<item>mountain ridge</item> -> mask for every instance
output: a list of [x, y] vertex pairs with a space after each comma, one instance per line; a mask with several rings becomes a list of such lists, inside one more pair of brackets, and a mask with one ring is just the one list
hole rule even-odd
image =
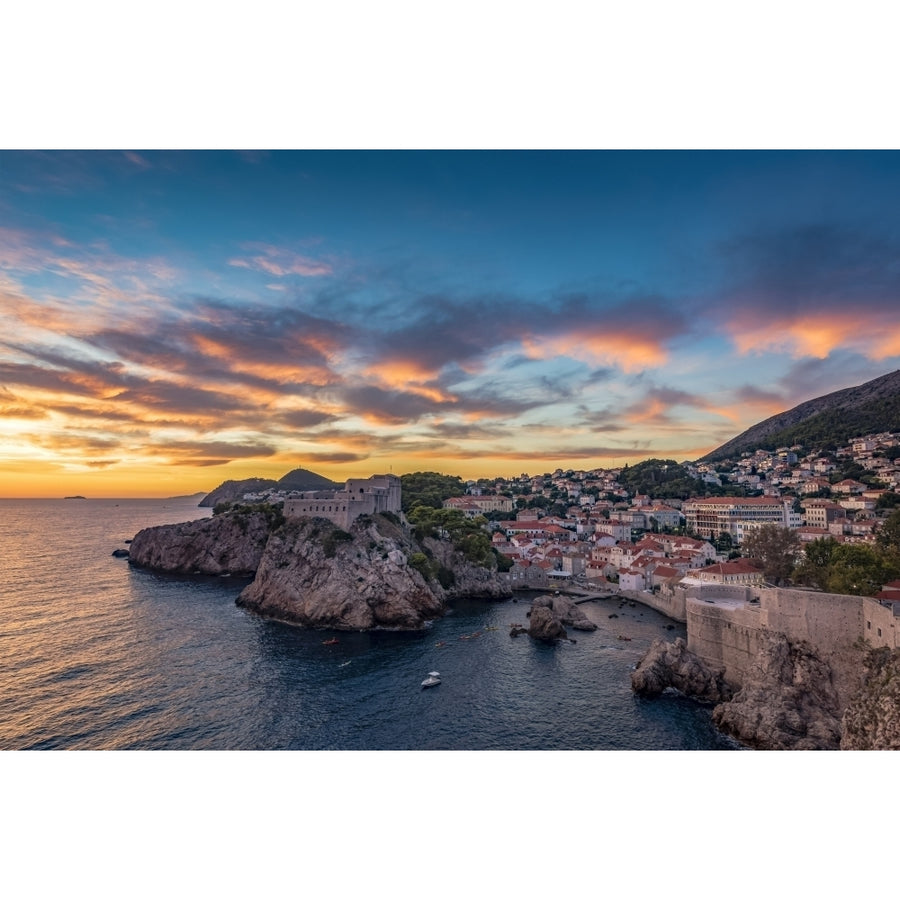
[[804, 402], [786, 411], [770, 417], [751, 427], [704, 456], [697, 462], [713, 462], [756, 449], [774, 450], [779, 447], [800, 444], [809, 449], [828, 449], [862, 434], [883, 431], [900, 431], [900, 369], [857, 386], [845, 388]]

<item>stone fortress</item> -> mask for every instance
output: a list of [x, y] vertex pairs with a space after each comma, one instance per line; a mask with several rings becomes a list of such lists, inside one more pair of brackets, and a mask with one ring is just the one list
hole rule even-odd
[[343, 490], [308, 491], [285, 501], [283, 512], [286, 518], [305, 517], [315, 517], [326, 518], [345, 531], [359, 516], [388, 512], [399, 515], [401, 511], [401, 480], [397, 475], [374, 475], [365, 479], [348, 479]]
[[[652, 595], [646, 592], [620, 592], [687, 625], [687, 648], [711, 667], [724, 669], [725, 680], [736, 687], [743, 683], [768, 635], [773, 632], [782, 633], [791, 641], [806, 641], [819, 653], [830, 661], [842, 683], [853, 670], [853, 649], [863, 640], [873, 647], [900, 648], [900, 597], [894, 601], [853, 595], [841, 595], [798, 589], [738, 585], [706, 584], [694, 582]], [[840, 683], [839, 688], [846, 693], [847, 687]]]

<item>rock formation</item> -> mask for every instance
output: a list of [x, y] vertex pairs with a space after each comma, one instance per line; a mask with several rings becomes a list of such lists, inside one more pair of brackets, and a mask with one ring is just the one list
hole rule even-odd
[[713, 670], [694, 654], [689, 651], [683, 638], [677, 638], [673, 644], [656, 638], [631, 675], [632, 689], [642, 697], [657, 697], [667, 688], [674, 688], [695, 699], [717, 703], [731, 698], [732, 692], [724, 680], [724, 670]]
[[376, 628], [417, 629], [427, 620], [441, 615], [443, 607], [439, 586], [431, 586], [418, 571], [407, 564], [408, 557], [415, 549], [398, 526], [391, 527], [379, 517], [362, 517], [353, 524], [349, 533], [343, 532], [327, 520], [311, 518], [290, 520], [270, 538], [254, 582], [241, 593], [238, 604], [266, 616], [306, 626], [350, 630], [366, 630]]
[[536, 608], [548, 607], [561, 624], [578, 630], [589, 631], [595, 631], [597, 627], [571, 598], [560, 594], [554, 595], [543, 595], [534, 599], [532, 606], [532, 616]]
[[784, 634], [770, 633], [764, 642], [741, 687], [730, 702], [718, 705], [712, 714], [716, 725], [742, 742], [759, 749], [839, 749], [841, 736], [841, 707], [829, 664], [821, 659], [807, 642], [790, 642]]
[[841, 729], [840, 749], [857, 750], [900, 750], [900, 649], [878, 648], [869, 652], [866, 658], [866, 672], [863, 686], [844, 712]]
[[[361, 630], [377, 628], [416, 629], [443, 612], [445, 601], [463, 597], [508, 598], [512, 593], [493, 570], [471, 564], [447, 542], [430, 539], [419, 545], [395, 519], [381, 515], [360, 517], [346, 533], [327, 520], [308, 518], [284, 519], [277, 507], [262, 505], [232, 509], [219, 515], [183, 524], [144, 529], [135, 536], [130, 549], [131, 563], [178, 574], [256, 575], [238, 599], [239, 605], [270, 617], [310, 627]], [[434, 561], [423, 570], [408, 564], [411, 554]]]
[[551, 643], [561, 639], [567, 639], [568, 635], [559, 617], [555, 616], [550, 606], [533, 607], [530, 615], [528, 633], [531, 637], [541, 641]]
[[228, 514], [179, 524], [159, 526], [143, 529], [134, 538], [129, 549], [129, 560], [137, 565], [179, 574], [236, 575], [251, 575], [256, 572], [269, 536], [269, 519], [261, 512], [245, 514]]

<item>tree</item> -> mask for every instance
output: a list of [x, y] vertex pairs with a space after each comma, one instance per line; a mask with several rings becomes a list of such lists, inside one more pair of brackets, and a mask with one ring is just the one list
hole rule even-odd
[[766, 578], [779, 586], [789, 579], [795, 567], [800, 550], [800, 539], [796, 532], [790, 529], [772, 524], [766, 524], [750, 534], [743, 543], [744, 556], [760, 561]]
[[883, 584], [896, 578], [900, 572], [900, 568], [886, 560], [876, 548], [861, 544], [837, 545], [833, 552], [825, 589], [832, 593], [873, 596], [880, 591]]
[[824, 590], [829, 577], [834, 551], [839, 545], [831, 536], [809, 542], [805, 548], [803, 560], [799, 563], [794, 572], [793, 577], [801, 583], [806, 585]]
[[883, 522], [879, 528], [876, 537], [876, 545], [889, 562], [900, 565], [900, 510], [895, 510]]
[[418, 472], [401, 475], [402, 509], [406, 513], [417, 506], [427, 506], [440, 509], [444, 500], [456, 496], [461, 496], [465, 494], [465, 486], [459, 476], [449, 476], [432, 472]]

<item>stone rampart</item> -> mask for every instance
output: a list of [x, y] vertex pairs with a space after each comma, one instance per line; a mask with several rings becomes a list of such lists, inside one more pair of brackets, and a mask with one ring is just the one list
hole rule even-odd
[[863, 636], [875, 646], [900, 647], [900, 603], [885, 605], [880, 604], [876, 599], [864, 598], [862, 610], [863, 624]]
[[769, 588], [758, 590], [761, 606], [764, 611], [764, 625], [772, 630], [783, 633], [791, 640], [806, 640], [820, 651], [828, 655], [846, 649], [860, 638], [868, 636], [864, 633], [863, 612], [864, 597], [832, 594], [792, 589]]
[[900, 608], [896, 617], [891, 606], [885, 606], [870, 598], [777, 588], [736, 588], [720, 585], [688, 586], [686, 601], [688, 649], [713, 667], [724, 667], [726, 680], [734, 687], [740, 686], [768, 632], [780, 632], [793, 642], [808, 641], [820, 657], [830, 662], [834, 673], [835, 686], [845, 699], [853, 689], [858, 668], [859, 640], [864, 637], [872, 646], [900, 647]]
[[701, 599], [693, 595], [686, 600], [688, 649], [714, 668], [725, 668], [725, 681], [734, 687], [740, 686], [746, 673], [759, 650], [763, 633], [762, 612], [758, 604], [732, 600], [715, 601], [707, 598]]

